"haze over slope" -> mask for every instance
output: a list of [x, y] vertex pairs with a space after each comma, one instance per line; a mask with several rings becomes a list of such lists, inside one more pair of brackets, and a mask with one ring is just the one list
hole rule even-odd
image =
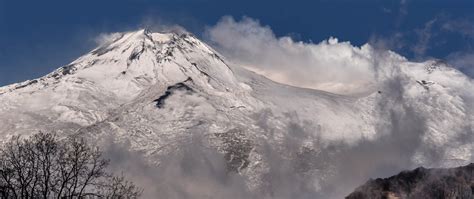
[[[262, 45], [259, 39], [255, 39], [254, 46], [239, 42], [217, 43], [217, 47], [232, 58], [232, 62], [189, 33], [160, 33], [141, 30], [133, 32], [112, 34], [106, 42], [89, 53], [41, 78], [7, 86], [0, 88], [0, 133], [5, 140], [13, 135], [27, 135], [40, 131], [54, 131], [61, 135], [82, 135], [103, 146], [111, 158], [117, 170], [124, 170], [146, 189], [145, 197], [154, 198], [158, 193], [165, 198], [284, 198], [343, 197], [369, 177], [393, 174], [401, 169], [417, 166], [451, 166], [473, 161], [474, 92], [472, 79], [440, 61], [432, 60], [420, 63], [411, 62], [393, 52], [377, 50], [368, 45], [359, 48], [333, 39], [316, 44], [297, 43], [289, 39], [271, 39]], [[291, 85], [325, 89], [325, 91], [295, 87], [275, 82], [246, 69], [263, 64], [259, 71], [278, 82], [280, 73], [292, 83], [302, 74], [300, 81]], [[261, 56], [262, 60], [241, 60], [229, 51], [234, 45], [244, 57], [252, 55]], [[297, 69], [294, 74], [286, 75], [293, 63], [303, 66], [316, 66], [307, 70]], [[273, 60], [267, 50], [276, 50], [280, 59]], [[224, 29], [212, 29], [210, 33], [219, 36]], [[271, 33], [256, 28], [258, 35]], [[237, 25], [237, 33], [242, 32]], [[316, 86], [303, 86], [307, 83]]]

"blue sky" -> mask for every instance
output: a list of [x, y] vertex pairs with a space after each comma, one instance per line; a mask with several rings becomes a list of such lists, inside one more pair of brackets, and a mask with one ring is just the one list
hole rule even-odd
[[359, 1], [347, 0], [314, 0], [310, 1], [254, 0], [231, 1], [227, 0], [96, 0], [67, 1], [61, 0], [0, 0], [0, 86], [41, 76], [71, 61], [95, 47], [94, 38], [101, 33], [132, 30], [152, 24], [178, 24], [202, 38], [206, 27], [213, 26], [224, 16], [231, 16], [238, 20], [245, 16], [258, 20], [261, 24], [269, 26], [277, 36], [290, 36], [296, 40], [318, 42], [332, 36], [356, 45], [361, 45], [368, 42], [378, 47], [393, 50], [415, 61], [434, 57], [449, 61], [467, 73], [473, 75], [474, 47], [474, 0], [363, 0]]

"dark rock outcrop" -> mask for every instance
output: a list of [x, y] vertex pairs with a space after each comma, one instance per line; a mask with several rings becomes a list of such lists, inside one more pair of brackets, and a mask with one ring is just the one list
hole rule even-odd
[[404, 171], [397, 175], [388, 178], [380, 179], [370, 180], [365, 184], [359, 187], [345, 199], [415, 199], [424, 198], [429, 199], [433, 198], [440, 199], [474, 199], [474, 163], [469, 164], [469, 165], [461, 167], [445, 169], [428, 169], [421, 167], [411, 171]]

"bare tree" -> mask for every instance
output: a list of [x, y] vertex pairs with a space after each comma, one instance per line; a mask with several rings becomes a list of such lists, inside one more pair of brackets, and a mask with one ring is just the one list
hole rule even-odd
[[0, 151], [0, 198], [94, 198], [138, 198], [141, 194], [141, 190], [131, 182], [125, 180], [123, 176], [114, 176], [105, 171], [110, 161], [102, 157], [102, 151], [97, 147], [89, 146], [84, 139], [80, 138], [72, 137], [60, 140], [54, 134], [46, 133], [38, 133], [25, 140], [18, 136], [11, 139]]

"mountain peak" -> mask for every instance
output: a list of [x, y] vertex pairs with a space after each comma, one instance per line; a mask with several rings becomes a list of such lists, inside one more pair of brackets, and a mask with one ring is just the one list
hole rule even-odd
[[69, 64], [58, 69], [42, 78], [8, 86], [0, 90], [0, 94], [13, 90], [27, 87], [31, 85], [49, 85], [64, 81], [78, 82], [77, 80], [90, 82], [114, 93], [120, 98], [130, 99], [136, 96], [144, 89], [155, 84], [166, 86], [172, 85], [190, 78], [202, 87], [213, 88], [221, 90], [231, 87], [235, 87], [236, 83], [233, 73], [220, 56], [208, 46], [192, 35], [187, 33], [176, 33], [172, 32], [166, 33], [152, 32], [148, 29], [141, 29], [133, 32], [118, 33], [111, 35], [107, 42]]

